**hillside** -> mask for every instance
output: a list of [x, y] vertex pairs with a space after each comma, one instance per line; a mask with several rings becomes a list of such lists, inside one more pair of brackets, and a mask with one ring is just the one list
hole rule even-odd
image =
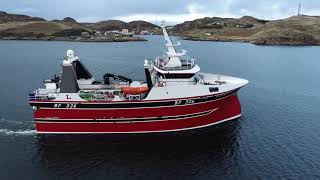
[[73, 19], [68, 17], [61, 20], [48, 21], [44, 19], [36, 17], [32, 17], [24, 15], [9, 14], [1, 11], [0, 16], [0, 37], [11, 39], [9, 38], [16, 39], [24, 38], [26, 39], [30, 38], [34, 39], [39, 38], [48, 38], [48, 39], [56, 37], [64, 37], [75, 36], [80, 35], [84, 31], [92, 32], [92, 30], [85, 27], [78, 23]]
[[120, 30], [125, 28], [126, 27], [126, 23], [122, 21], [118, 20], [104, 20], [106, 21], [102, 21], [94, 23], [82, 23], [84, 26], [95, 30], [102, 31], [103, 31]]
[[272, 21], [261, 20], [250, 16], [245, 16], [239, 19], [233, 18], [218, 18], [218, 17], [198, 19], [193, 21], [188, 21], [177, 25], [171, 30], [174, 34], [184, 36], [190, 40], [220, 41], [232, 41], [249, 42], [257, 44], [278, 45], [320, 45], [320, 17], [302, 16], [296, 16], [285, 19]]
[[280, 20], [272, 21], [266, 24], [262, 30], [252, 36], [256, 44], [277, 44], [300, 45], [320, 45], [320, 17], [302, 16], [295, 16], [286, 19]]
[[[95, 41], [99, 42], [128, 41], [143, 41], [143, 38], [135, 37], [100, 37], [93, 36], [99, 25], [103, 28], [104, 22], [94, 23], [92, 27], [85, 24], [78, 23], [74, 18], [67, 17], [61, 20], [48, 21], [44, 19], [36, 17], [32, 17], [24, 15], [9, 14], [1, 11], [0, 14], [0, 39], [11, 40], [51, 40], [74, 41]], [[116, 23], [112, 28], [123, 28]], [[84, 37], [83, 33], [88, 33]]]
[[102, 21], [95, 23], [80, 23], [85, 27], [100, 31], [107, 31], [118, 30], [127, 29], [130, 31], [140, 31], [145, 30], [152, 31], [157, 28], [160, 29], [160, 27], [148, 22], [144, 21], [134, 21], [126, 23], [126, 22], [118, 20], [105, 20], [107, 21]]
[[45, 19], [37, 17], [32, 17], [25, 15], [19, 15], [13, 14], [9, 14], [3, 11], [0, 11], [0, 24], [4, 23], [13, 22], [22, 22], [39, 21], [45, 21]]
[[[320, 17], [314, 16], [294, 16], [289, 18], [271, 21], [258, 19], [250, 16], [245, 16], [240, 18], [231, 18], [209, 17], [194, 20], [175, 25], [170, 31], [171, 34], [182, 36], [189, 40], [212, 41], [230, 41], [247, 42], [265, 45], [320, 45]], [[143, 31], [146, 31], [153, 34], [162, 34], [160, 27], [145, 21], [139, 21], [125, 22], [118, 20], [107, 20], [94, 23], [80, 23], [70, 17], [59, 20], [48, 21], [42, 18], [24, 15], [10, 14], [0, 10], [0, 39], [19, 40], [19, 39], [28, 40], [55, 40], [78, 41], [101, 41], [105, 42], [114, 41], [140, 41], [145, 39], [137, 37], [129, 37], [109, 35], [107, 36], [95, 35], [98, 30], [98, 34], [104, 34], [100, 31], [110, 31], [127, 29], [131, 32], [138, 34]]]

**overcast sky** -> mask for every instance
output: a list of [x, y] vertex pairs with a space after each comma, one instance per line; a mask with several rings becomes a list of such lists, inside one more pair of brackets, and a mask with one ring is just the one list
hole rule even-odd
[[72, 17], [81, 22], [94, 22], [109, 19], [118, 19], [126, 21], [139, 20], [144, 20], [153, 22], [163, 20], [172, 24], [204, 17], [211, 17], [215, 16], [224, 17], [240, 17], [246, 15], [253, 16], [264, 19], [274, 19], [285, 18], [297, 14], [299, 1], [302, 5], [301, 10], [303, 14], [314, 15], [320, 15], [320, 0], [158, 0], [160, 1], [147, 0], [61, 0], [0, 0], [0, 10], [12, 13], [24, 14], [41, 17], [51, 20], [56, 19], [61, 19], [68, 16]]

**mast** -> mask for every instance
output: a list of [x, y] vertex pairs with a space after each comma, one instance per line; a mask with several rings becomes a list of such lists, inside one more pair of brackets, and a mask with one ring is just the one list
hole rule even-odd
[[161, 26], [163, 31], [163, 33], [165, 40], [165, 46], [167, 47], [168, 51], [166, 52], [168, 56], [168, 63], [164, 66], [167, 67], [180, 67], [182, 65], [180, 60], [179, 57], [180, 56], [184, 55], [184, 53], [177, 53], [170, 37], [168, 34], [165, 26]]

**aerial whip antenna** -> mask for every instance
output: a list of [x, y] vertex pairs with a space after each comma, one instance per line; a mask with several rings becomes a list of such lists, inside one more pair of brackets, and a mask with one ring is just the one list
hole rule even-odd
[[296, 16], [301, 16], [301, 3], [299, 3], [298, 10], [298, 15]]

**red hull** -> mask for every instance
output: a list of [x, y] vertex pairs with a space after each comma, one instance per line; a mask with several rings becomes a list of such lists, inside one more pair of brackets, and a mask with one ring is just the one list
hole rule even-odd
[[41, 108], [35, 111], [36, 129], [38, 133], [137, 133], [160, 132], [178, 131], [198, 128], [213, 125], [222, 122], [240, 117], [241, 113], [241, 107], [236, 92], [226, 97], [216, 100], [202, 103], [177, 106], [162, 107], [142, 108], [118, 109], [67, 109]]

